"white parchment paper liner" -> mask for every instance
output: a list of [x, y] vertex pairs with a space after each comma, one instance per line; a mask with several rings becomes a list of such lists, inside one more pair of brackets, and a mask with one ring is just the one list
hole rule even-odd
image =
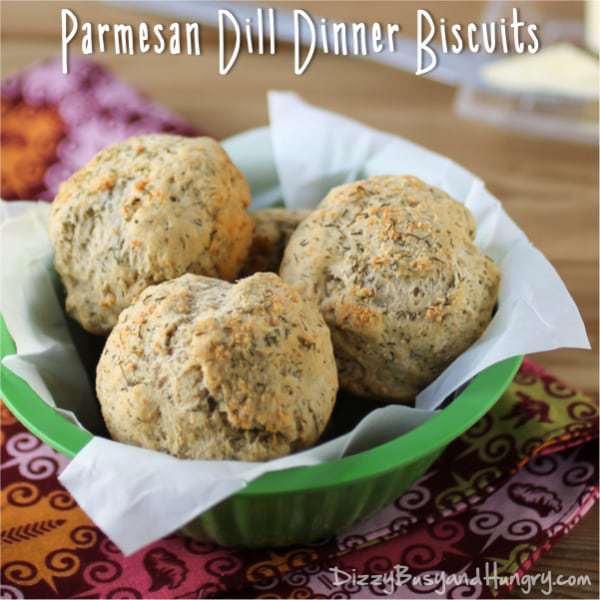
[[[553, 267], [532, 245], [485, 188], [482, 181], [448, 159], [395, 136], [376, 131], [346, 118], [308, 105], [292, 93], [269, 93], [272, 146], [281, 189], [274, 184], [254, 192], [254, 206], [269, 204], [280, 192], [289, 207], [314, 207], [332, 186], [375, 174], [413, 174], [445, 190], [472, 209], [478, 224], [476, 243], [497, 262], [503, 274], [498, 309], [485, 334], [417, 397], [417, 408], [390, 405], [372, 412], [350, 433], [302, 453], [265, 463], [181, 460], [153, 451], [124, 445], [96, 436], [71, 462], [59, 478], [92, 520], [127, 554], [179, 528], [264, 473], [296, 466], [317, 464], [388, 441], [422, 424], [445, 397], [487, 366], [514, 355], [568, 347], [590, 348], [583, 323], [574, 303]], [[97, 403], [79, 356], [70, 336], [55, 275], [51, 267], [52, 252], [46, 229], [49, 206], [42, 203], [1, 203], [0, 247], [2, 259], [0, 309], [17, 347], [17, 354], [3, 359], [5, 366], [27, 381], [40, 397], [76, 422], [92, 428], [98, 418]], [[234, 160], [253, 180], [254, 161], [244, 149], [243, 136], [225, 145]]]

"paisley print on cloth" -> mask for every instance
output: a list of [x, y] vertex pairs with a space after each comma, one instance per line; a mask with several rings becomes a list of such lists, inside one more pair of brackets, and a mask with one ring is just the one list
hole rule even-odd
[[[472, 576], [488, 562], [496, 562], [500, 576], [522, 573], [561, 536], [568, 532], [595, 503], [598, 496], [598, 474], [595, 467], [597, 420], [597, 404], [574, 390], [551, 397], [547, 390], [559, 389], [555, 381], [526, 362], [507, 393], [479, 423], [448, 447], [431, 469], [393, 504], [353, 530], [306, 547], [253, 551], [234, 551], [172, 535], [126, 558], [86, 517], [55, 478], [68, 461], [22, 428], [6, 409], [2, 408], [2, 594], [6, 597], [168, 598], [226, 596], [282, 598], [387, 596], [386, 583], [371, 584], [366, 588], [350, 581], [337, 584], [330, 569], [334, 567], [346, 572], [385, 574], [402, 564], [411, 574], [443, 573]], [[506, 422], [522, 417], [517, 407], [524, 393], [547, 405], [550, 421], [533, 418], [511, 431]], [[440, 596], [482, 597], [500, 593], [504, 590], [458, 584]], [[393, 590], [396, 596], [431, 595], [436, 588], [421, 582], [408, 582]], [[579, 405], [576, 412], [578, 427], [572, 429], [574, 404]]]

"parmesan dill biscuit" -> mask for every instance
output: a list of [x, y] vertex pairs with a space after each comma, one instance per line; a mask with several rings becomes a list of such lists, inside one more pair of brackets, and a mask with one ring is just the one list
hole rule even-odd
[[482, 253], [473, 242], [475, 223], [470, 211], [443, 192], [411, 176], [379, 176], [341, 186], [332, 190], [315, 211], [300, 224], [287, 245], [280, 271], [282, 278], [296, 287], [303, 297], [317, 303], [331, 330], [341, 386], [357, 394], [409, 401], [479, 337], [490, 321], [497, 297], [500, 275], [493, 261]]
[[278, 272], [285, 247], [298, 224], [311, 212], [307, 210], [289, 210], [281, 208], [274, 209], [262, 209], [249, 213], [255, 225], [253, 240], [246, 263], [242, 270], [242, 275], [246, 276], [258, 272]]
[[147, 286], [190, 272], [231, 280], [236, 277], [246, 257], [251, 242], [253, 225], [245, 209], [250, 204], [250, 191], [247, 182], [218, 143], [210, 138], [187, 138], [171, 135], [149, 135], [129, 139], [104, 149], [91, 161], [62, 184], [52, 206], [49, 229], [55, 252], [54, 263], [66, 289], [66, 309], [88, 331], [100, 334], [109, 333], [122, 309], [129, 305]]
[[147, 288], [133, 305], [124, 310], [108, 338], [97, 368], [97, 393], [107, 427], [113, 438], [122, 442], [163, 451], [182, 458], [262, 460], [278, 457], [314, 444], [324, 430], [334, 406], [338, 384], [336, 367], [329, 331], [317, 307], [304, 301], [297, 292], [273, 273], [258, 273], [233, 284], [219, 280], [191, 274]]

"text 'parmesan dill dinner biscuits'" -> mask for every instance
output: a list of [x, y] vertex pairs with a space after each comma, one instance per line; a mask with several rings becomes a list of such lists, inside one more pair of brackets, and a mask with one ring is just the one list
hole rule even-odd
[[249, 213], [254, 223], [254, 235], [246, 263], [242, 270], [242, 275], [246, 276], [258, 272], [278, 272], [285, 248], [292, 234], [303, 219], [311, 212], [307, 210], [290, 210], [282, 208], [275, 208], [271, 209], [262, 209]]
[[233, 283], [190, 274], [146, 289], [136, 302], [122, 312], [107, 341], [97, 368], [97, 393], [108, 430], [115, 440], [166, 452], [181, 458], [263, 460], [282, 456], [314, 444], [322, 433], [332, 412], [338, 387], [337, 373], [329, 331], [317, 307], [304, 301], [297, 292], [274, 274], [260, 273]]
[[500, 274], [493, 262], [474, 245], [475, 221], [469, 210], [442, 191], [410, 176], [379, 176], [337, 187], [330, 192], [317, 209], [300, 224], [287, 245], [280, 271], [282, 278], [296, 287], [302, 296], [317, 304], [331, 329], [341, 386], [355, 393], [408, 401], [435, 378], [480, 336], [490, 321], [497, 298]]
[[250, 203], [250, 191], [247, 182], [219, 144], [210, 138], [187, 138], [171, 135], [148, 135], [130, 139], [106, 148], [62, 185], [53, 203], [49, 229], [55, 252], [54, 264], [65, 286], [67, 311], [89, 331], [100, 334], [110, 332], [122, 309], [129, 305], [147, 286], [177, 277], [189, 272], [231, 280], [236, 277], [246, 257], [251, 242], [253, 225], [245, 209]]

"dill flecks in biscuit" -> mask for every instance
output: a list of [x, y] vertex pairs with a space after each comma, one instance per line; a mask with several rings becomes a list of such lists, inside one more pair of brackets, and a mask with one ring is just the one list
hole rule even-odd
[[287, 245], [280, 271], [281, 277], [298, 289], [302, 296], [317, 303], [331, 330], [341, 386], [357, 394], [409, 401], [479, 337], [489, 322], [496, 302], [500, 276], [494, 262], [474, 245], [475, 221], [469, 210], [442, 191], [410, 176], [379, 176], [341, 186], [332, 190], [315, 211], [300, 224]]
[[247, 182], [218, 143], [210, 138], [187, 138], [171, 135], [148, 135], [130, 139], [106, 148], [62, 185], [52, 207], [49, 229], [55, 252], [54, 263], [67, 291], [66, 309], [88, 332], [107, 334], [114, 325], [121, 310], [127, 306], [149, 285], [174, 278], [189, 272], [231, 280], [236, 277], [247, 255], [253, 232], [252, 222], [245, 209], [250, 204], [250, 191]]
[[311, 213], [307, 210], [289, 210], [281, 208], [263, 209], [249, 213], [255, 225], [253, 240], [246, 263], [242, 270], [242, 276], [247, 276], [259, 272], [278, 272], [285, 248], [292, 234], [303, 219]]
[[135, 303], [124, 310], [108, 338], [97, 369], [97, 393], [107, 427], [113, 438], [122, 442], [163, 451], [182, 458], [262, 460], [278, 457], [314, 444], [322, 433], [332, 412], [338, 386], [337, 373], [329, 331], [317, 307], [304, 301], [297, 292], [273, 273], [260, 273], [233, 283], [190, 274], [146, 289]]

